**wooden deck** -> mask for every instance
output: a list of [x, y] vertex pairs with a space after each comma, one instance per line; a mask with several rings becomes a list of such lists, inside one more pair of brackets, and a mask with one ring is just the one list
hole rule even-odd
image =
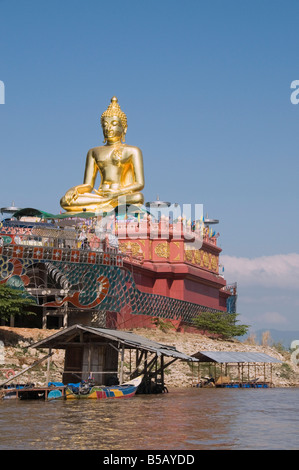
[[51, 386], [52, 387], [37, 387], [9, 388], [1, 390], [2, 398], [5, 399], [14, 398], [24, 400], [48, 400], [48, 393], [54, 390], [60, 391], [63, 398], [64, 398], [65, 394], [66, 387], [64, 386], [55, 387]]

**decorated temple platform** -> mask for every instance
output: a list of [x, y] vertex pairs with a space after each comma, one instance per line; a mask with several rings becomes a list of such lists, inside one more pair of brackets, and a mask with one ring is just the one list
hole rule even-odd
[[103, 327], [115, 328], [154, 327], [153, 319], [159, 317], [168, 320], [178, 329], [192, 326], [193, 319], [202, 311], [227, 311], [227, 300], [236, 295], [219, 273], [219, 257], [221, 250], [217, 245], [218, 235], [201, 221], [194, 224], [181, 218], [172, 222], [167, 216], [156, 220], [146, 209], [128, 212], [123, 215], [101, 215], [85, 212], [74, 214], [67, 213], [55, 215], [35, 209], [28, 208], [20, 210], [1, 222], [0, 235], [1, 239], [0, 254], [0, 282], [20, 289], [27, 295], [35, 299], [36, 305], [34, 309], [41, 327], [65, 327], [78, 322]]

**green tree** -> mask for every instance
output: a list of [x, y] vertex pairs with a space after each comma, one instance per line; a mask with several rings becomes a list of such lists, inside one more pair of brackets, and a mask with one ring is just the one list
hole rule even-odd
[[33, 298], [27, 296], [25, 292], [21, 290], [2, 284], [0, 284], [0, 319], [5, 320], [9, 320], [10, 316], [14, 316], [20, 314], [33, 314], [26, 309], [31, 306], [36, 304]]
[[246, 325], [238, 324], [237, 318], [238, 314], [223, 312], [211, 312], [202, 312], [193, 322], [197, 328], [205, 333], [210, 333], [218, 335], [222, 338], [226, 339], [238, 336], [242, 336], [246, 334], [250, 325]]

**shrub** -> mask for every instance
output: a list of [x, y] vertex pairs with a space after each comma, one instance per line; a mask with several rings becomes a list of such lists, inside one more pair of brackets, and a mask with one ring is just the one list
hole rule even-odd
[[250, 325], [245, 325], [237, 324], [238, 320], [237, 319], [238, 314], [229, 313], [225, 312], [202, 312], [193, 322], [195, 327], [201, 330], [205, 333], [210, 333], [218, 335], [223, 339], [227, 339], [238, 336], [242, 336], [246, 334]]

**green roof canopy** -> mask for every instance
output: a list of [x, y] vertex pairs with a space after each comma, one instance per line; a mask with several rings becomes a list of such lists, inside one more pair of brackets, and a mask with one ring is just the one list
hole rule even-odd
[[47, 212], [32, 208], [25, 208], [17, 211], [13, 214], [13, 217], [18, 218], [18, 219], [24, 216], [32, 217], [47, 218], [55, 218], [55, 216], [54, 215]]
[[[38, 217], [42, 219], [54, 219], [77, 218], [88, 218], [97, 217], [101, 213], [83, 211], [78, 213], [68, 212], [60, 214], [54, 214], [43, 211], [38, 209], [30, 208], [25, 208], [15, 212], [12, 216], [18, 219], [24, 216], [31, 217]], [[107, 215], [115, 213], [116, 215], [121, 214], [129, 214], [146, 213], [151, 214], [147, 210], [142, 207], [131, 205], [124, 205], [124, 206], [115, 207], [114, 211], [107, 212], [103, 212], [103, 215]]]

